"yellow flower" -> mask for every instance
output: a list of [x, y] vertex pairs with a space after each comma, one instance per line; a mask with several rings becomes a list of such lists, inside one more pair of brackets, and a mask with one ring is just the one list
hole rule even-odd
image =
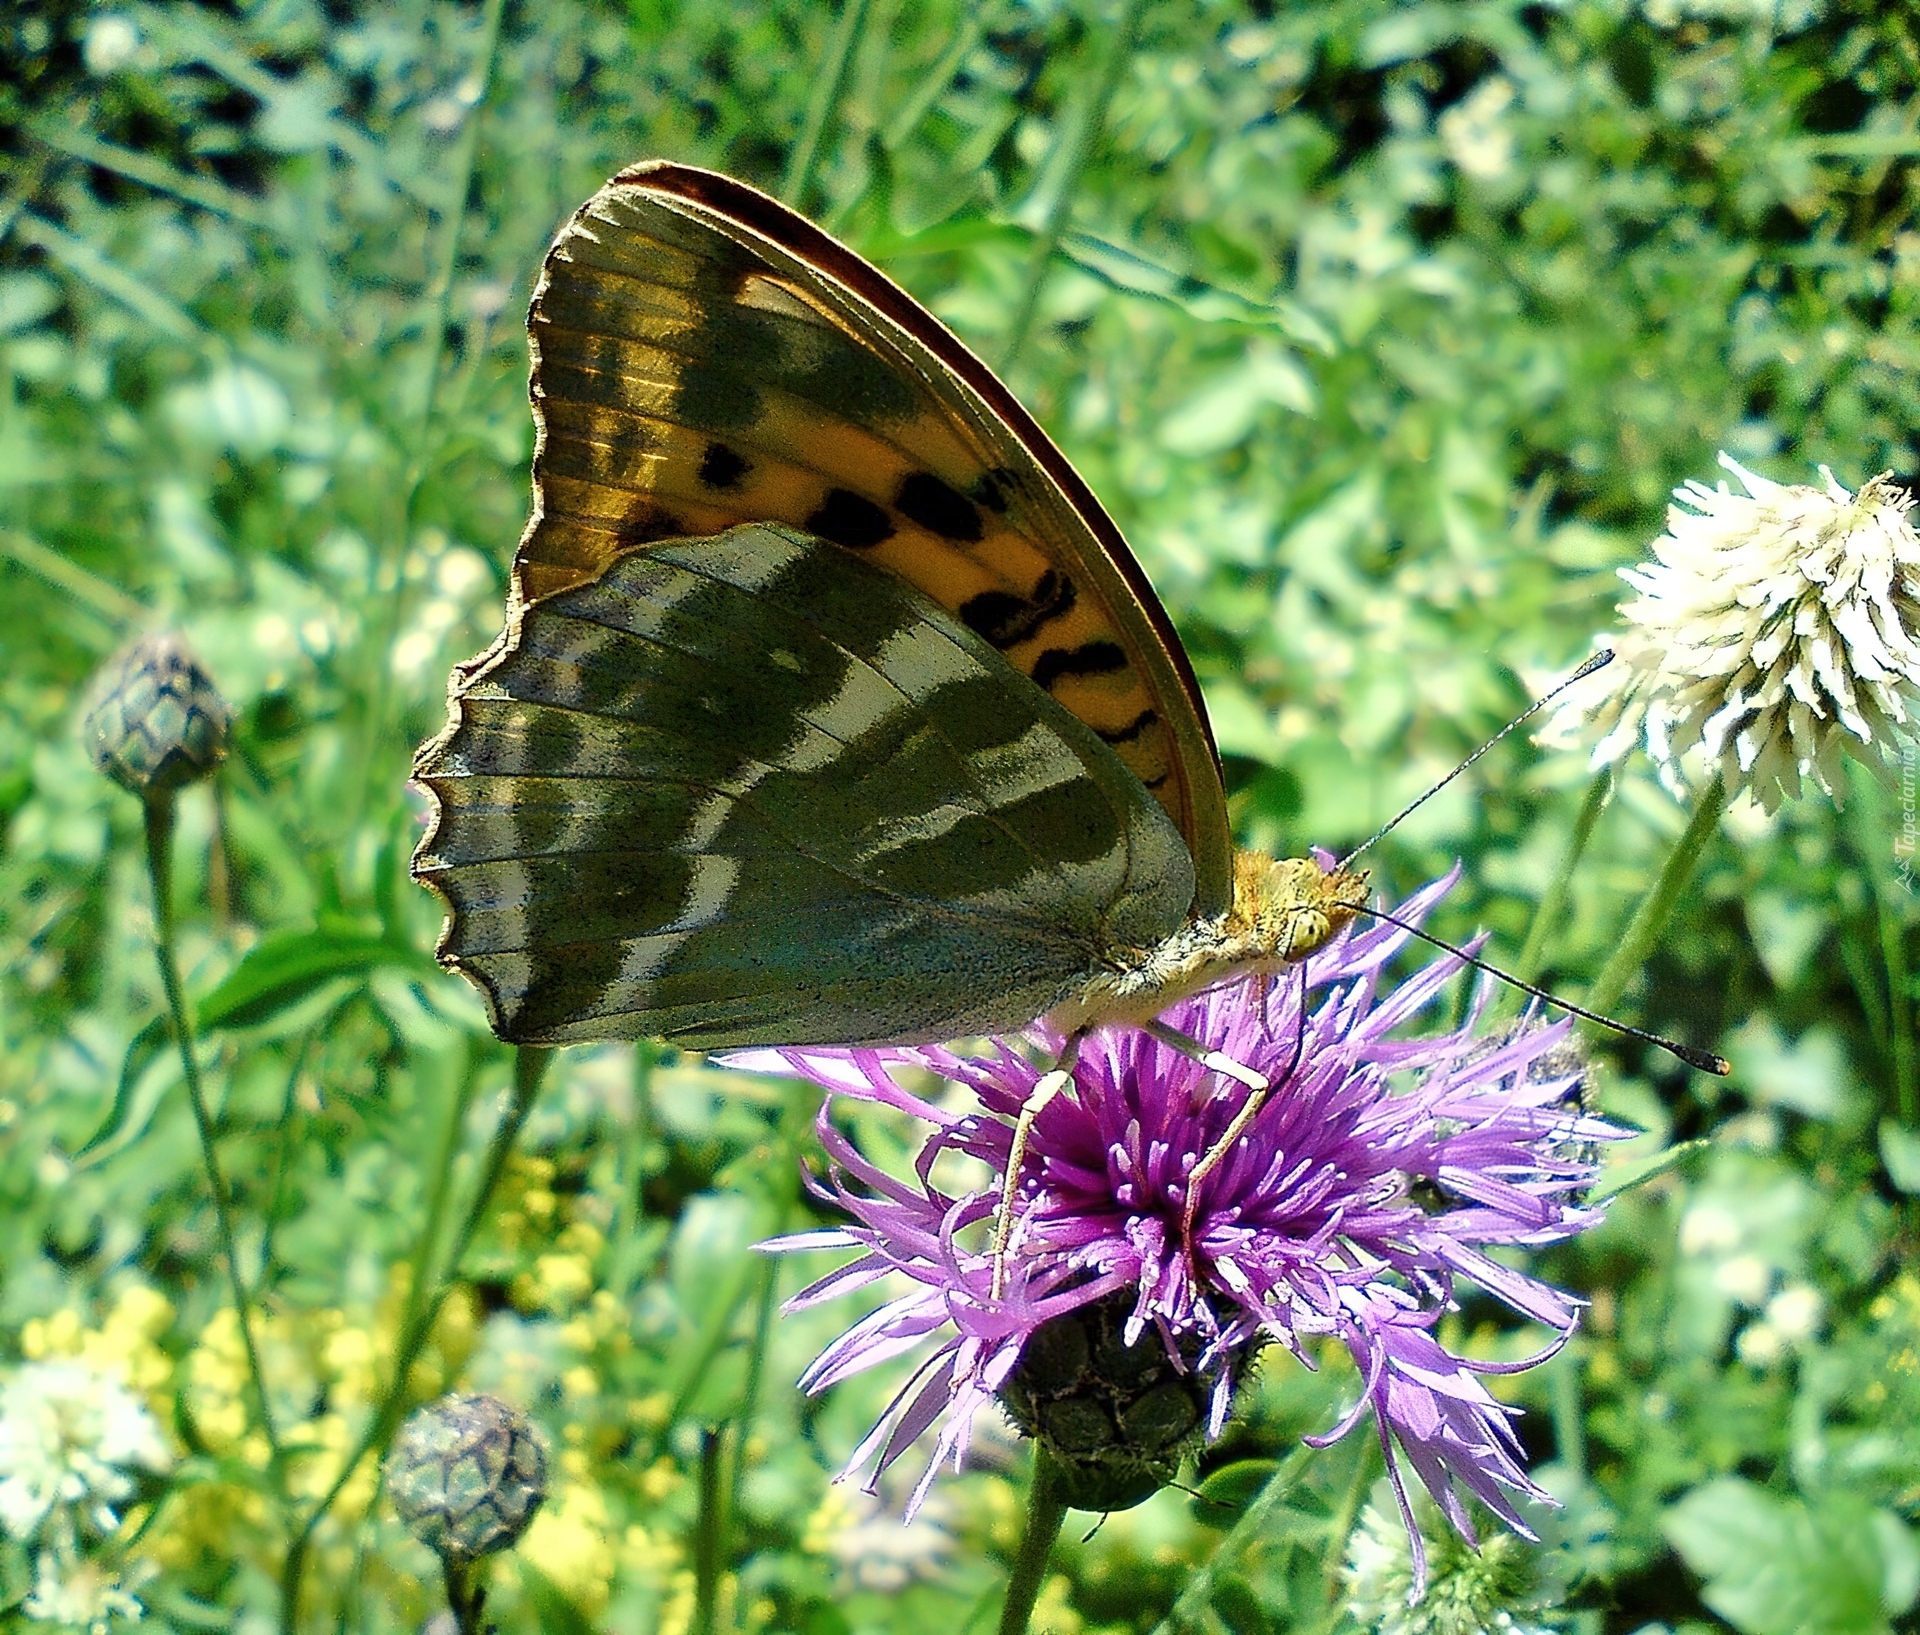
[[517, 1548], [588, 1617], [596, 1617], [607, 1605], [618, 1561], [609, 1532], [609, 1520], [605, 1500], [597, 1486], [572, 1480], [551, 1497], [522, 1538]]
[[627, 1528], [621, 1547], [621, 1565], [632, 1580], [641, 1585], [658, 1589], [663, 1587], [680, 1564], [684, 1553], [678, 1543], [665, 1533], [651, 1533], [643, 1526], [636, 1524]]
[[22, 1333], [22, 1349], [27, 1361], [37, 1361], [52, 1357], [78, 1355], [84, 1326], [78, 1313], [70, 1309], [64, 1309], [45, 1318], [30, 1319], [24, 1326]]
[[163, 1567], [186, 1570], [211, 1560], [226, 1562], [243, 1553], [242, 1539], [261, 1530], [270, 1519], [268, 1503], [263, 1493], [236, 1483], [207, 1481], [189, 1484], [172, 1493], [162, 1508], [159, 1521], [142, 1543], [145, 1551]]
[[686, 1478], [670, 1458], [662, 1455], [641, 1476], [638, 1484], [643, 1497], [655, 1504], [664, 1503], [684, 1485]]
[[379, 1396], [381, 1385], [381, 1357], [372, 1334], [360, 1327], [348, 1326], [337, 1330], [323, 1342], [320, 1363], [335, 1387], [330, 1396], [343, 1403], [370, 1403]]
[[1065, 1574], [1056, 1574], [1046, 1580], [1035, 1602], [1029, 1621], [1029, 1627], [1039, 1635], [1078, 1635], [1084, 1626], [1084, 1620], [1070, 1605], [1071, 1582]]
[[[688, 1635], [696, 1602], [696, 1579], [691, 1569], [683, 1569], [672, 1574], [656, 1626], [657, 1635]], [[738, 1594], [737, 1574], [724, 1574], [716, 1586], [715, 1605], [715, 1626], [732, 1629], [736, 1623], [735, 1611]]]
[[536, 1258], [532, 1271], [516, 1278], [513, 1291], [515, 1304], [523, 1310], [545, 1310], [556, 1314], [572, 1310], [592, 1293], [594, 1286], [593, 1262], [583, 1254], [563, 1252], [543, 1254]]

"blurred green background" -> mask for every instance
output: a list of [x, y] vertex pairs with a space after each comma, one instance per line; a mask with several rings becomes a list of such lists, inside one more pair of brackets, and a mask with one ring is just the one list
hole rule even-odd
[[[470, 1177], [510, 1071], [470, 994], [429, 959], [439, 910], [405, 875], [424, 805], [405, 785], [412, 746], [440, 725], [447, 668], [492, 640], [529, 491], [523, 307], [551, 232], [609, 173], [650, 154], [718, 166], [786, 196], [884, 267], [1005, 373], [1114, 512], [1174, 616], [1206, 689], [1243, 838], [1275, 848], [1352, 845], [1586, 654], [1683, 478], [1714, 479], [1717, 448], [1784, 482], [1913, 471], [1920, 338], [1920, 18], [1873, 0], [1569, 0], [1564, 5], [880, 0], [778, 4], [282, 0], [115, 8], [16, 0], [0, 17], [0, 1131], [0, 1360], [108, 1350], [136, 1370], [180, 1457], [123, 1536], [153, 1628], [411, 1630], [437, 1605], [430, 1560], [373, 1500], [372, 1466], [340, 1496], [291, 1621], [277, 1583], [290, 1514], [325, 1490], [370, 1412], [426, 1226]], [[1625, 1014], [1735, 1059], [1725, 1083], [1601, 1040], [1600, 1105], [1650, 1133], [1628, 1156], [1711, 1137], [1547, 1269], [1594, 1304], [1566, 1358], [1513, 1384], [1542, 1479], [1568, 1502], [1550, 1538], [1567, 1628], [1775, 1631], [1920, 1629], [1920, 1280], [1909, 1271], [1920, 1168], [1912, 1023], [1920, 915], [1895, 857], [1899, 795], [1860, 777], [1844, 810], [1815, 794], [1770, 820], [1737, 805]], [[423, 1396], [456, 1381], [514, 1396], [548, 1428], [562, 1477], [536, 1534], [498, 1574], [501, 1628], [891, 1630], [987, 1623], [1016, 1529], [1018, 1448], [943, 1486], [922, 1522], [825, 1485], [886, 1398], [887, 1380], [802, 1403], [791, 1381], [850, 1311], [778, 1320], [772, 1302], [825, 1263], [769, 1265], [746, 1246], [814, 1219], [797, 1185], [812, 1113], [797, 1094], [654, 1051], [563, 1055], [411, 1387]], [[1349, 1623], [1335, 1569], [1379, 1456], [1363, 1436], [1315, 1458], [1269, 1527], [1217, 1554], [1237, 1494], [1351, 1396], [1351, 1376], [1275, 1364], [1203, 1471], [1209, 1499], [1169, 1492], [1063, 1549], [1036, 1628], [1149, 1631], [1208, 1560], [1181, 1627], [1328, 1631]], [[130, 632], [180, 624], [238, 712], [219, 784], [183, 798], [177, 864], [184, 942], [286, 1457], [270, 1469], [249, 1420], [197, 1145], [162, 1034], [136, 803], [93, 773], [74, 733], [85, 678]], [[1510, 739], [1375, 850], [1376, 881], [1395, 894], [1465, 861], [1436, 929], [1517, 955], [1589, 784], [1583, 756]], [[1575, 995], [1604, 959], [1687, 814], [1631, 761], [1546, 941], [1548, 979]], [[1467, 1301], [1453, 1338], [1484, 1355], [1524, 1355], [1538, 1341]], [[24, 1619], [27, 1553], [0, 1552], [1, 1622]], [[903, 1132], [875, 1116], [862, 1138], [897, 1155]]]

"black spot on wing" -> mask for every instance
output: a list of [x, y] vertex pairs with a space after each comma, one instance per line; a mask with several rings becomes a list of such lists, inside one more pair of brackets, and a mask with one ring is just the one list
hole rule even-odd
[[716, 490], [728, 490], [735, 487], [751, 468], [751, 463], [724, 443], [716, 441], [707, 445], [698, 474], [702, 484]]
[[978, 542], [983, 534], [981, 519], [973, 503], [939, 478], [929, 473], [914, 472], [902, 480], [895, 498], [896, 506], [905, 516], [943, 538], [961, 542]]
[[1100, 730], [1097, 735], [1109, 745], [1117, 745], [1135, 740], [1148, 728], [1158, 721], [1157, 712], [1150, 708], [1144, 710], [1124, 728], [1112, 731]]
[[1031, 680], [1044, 689], [1050, 689], [1056, 681], [1067, 676], [1106, 674], [1127, 668], [1127, 660], [1123, 649], [1113, 642], [1096, 639], [1073, 649], [1049, 649], [1041, 654], [1031, 673]]
[[650, 499], [640, 498], [613, 528], [618, 549], [625, 550], [660, 539], [680, 537], [688, 533], [684, 523], [670, 511]]
[[1050, 621], [1072, 609], [1077, 595], [1072, 579], [1051, 568], [1042, 574], [1028, 598], [1001, 591], [984, 592], [970, 599], [959, 608], [959, 618], [996, 649], [1004, 650], [1029, 639]]
[[877, 545], [893, 535], [895, 528], [886, 511], [865, 498], [842, 488], [828, 490], [822, 505], [805, 520], [807, 529], [839, 545], [854, 549], [866, 549]]
[[998, 514], [1004, 514], [1009, 506], [1008, 491], [1012, 482], [1011, 473], [1002, 468], [982, 473], [969, 490], [969, 496], [976, 503], [982, 505]]

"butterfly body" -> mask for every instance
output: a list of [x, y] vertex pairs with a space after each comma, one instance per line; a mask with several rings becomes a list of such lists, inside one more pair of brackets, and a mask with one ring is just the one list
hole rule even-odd
[[1068, 1034], [1107, 1022], [1144, 1024], [1173, 999], [1237, 975], [1275, 970], [1325, 942], [1363, 900], [1359, 877], [1232, 850], [1223, 789], [1197, 686], [1170, 624], [1105, 511], [1008, 390], [928, 313], [845, 247], [756, 190], [707, 172], [656, 164], [625, 171], [584, 206], [557, 238], [532, 303], [535, 506], [517, 555], [506, 630], [490, 652], [454, 673], [448, 729], [422, 750], [415, 771], [438, 805], [414, 868], [450, 905], [441, 957], [480, 985], [501, 1036], [528, 1043], [658, 1035], [700, 1049], [762, 1044], [916, 1042], [1015, 1029], [1049, 1012]]

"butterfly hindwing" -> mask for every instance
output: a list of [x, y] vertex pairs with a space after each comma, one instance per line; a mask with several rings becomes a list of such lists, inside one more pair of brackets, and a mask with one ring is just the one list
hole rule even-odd
[[415, 869], [453, 909], [441, 952], [487, 991], [498, 1032], [523, 1043], [651, 1034], [693, 1046], [925, 1039], [1012, 1027], [1048, 1009], [1099, 967], [1105, 949], [1154, 943], [1182, 922], [1193, 893], [1192, 860], [1170, 821], [1104, 742], [933, 600], [849, 550], [780, 526], [746, 526], [622, 555], [597, 578], [523, 608], [502, 647], [455, 688], [454, 718], [417, 767], [440, 807]]
[[521, 606], [593, 582], [626, 553], [662, 538], [715, 535], [742, 521], [779, 521], [835, 543], [918, 588], [1106, 742], [1175, 821], [1195, 862], [1194, 912], [1217, 913], [1228, 900], [1230, 846], [1220, 777], [1193, 679], [1167, 620], [1113, 525], [1069, 465], [1002, 385], [924, 310], [858, 257], [776, 202], [736, 181], [686, 167], [651, 164], [621, 174], [583, 207], [555, 241], [533, 301], [536, 509], [515, 564]]

